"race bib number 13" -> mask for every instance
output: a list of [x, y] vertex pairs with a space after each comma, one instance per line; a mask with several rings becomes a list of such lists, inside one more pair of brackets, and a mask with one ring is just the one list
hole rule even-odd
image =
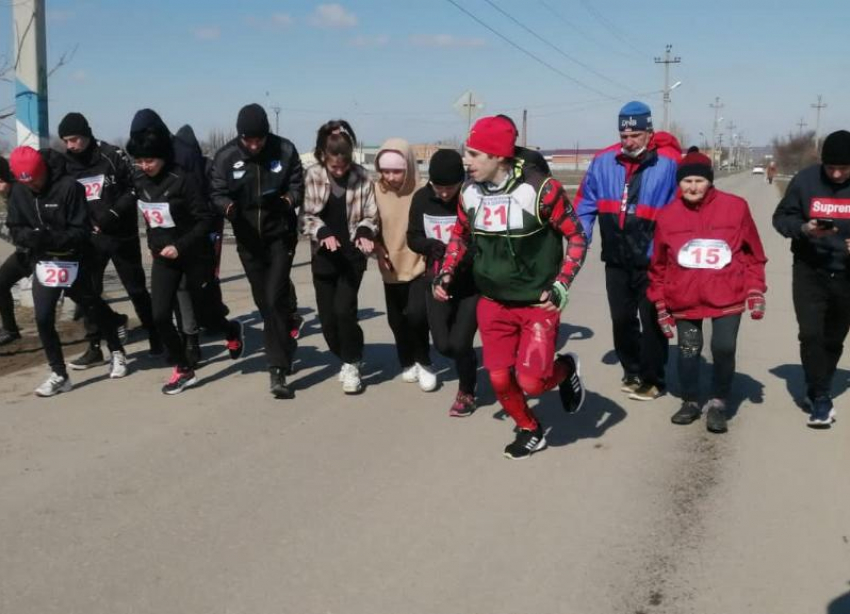
[[57, 288], [67, 288], [72, 286], [77, 278], [79, 267], [79, 262], [51, 261], [41, 261], [36, 264], [35, 274], [38, 280], [42, 286]]
[[171, 215], [169, 203], [165, 202], [161, 203], [146, 202], [139, 200], [138, 206], [147, 223], [150, 228], [174, 228], [175, 224]]
[[726, 241], [709, 239], [693, 239], [680, 248], [677, 259], [679, 265], [685, 268], [704, 269], [713, 269], [718, 270], [723, 268], [731, 262], [732, 254], [731, 250]]

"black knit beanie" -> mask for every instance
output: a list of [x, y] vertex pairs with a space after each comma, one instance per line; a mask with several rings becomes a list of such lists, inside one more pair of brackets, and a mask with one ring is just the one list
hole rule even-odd
[[133, 158], [155, 158], [162, 159], [167, 161], [173, 159], [173, 149], [171, 135], [166, 131], [159, 127], [155, 128], [150, 128], [140, 132], [133, 133], [126, 146], [127, 151]]
[[70, 112], [61, 121], [58, 127], [58, 133], [61, 139], [72, 136], [82, 136], [92, 138], [92, 131], [86, 118], [81, 113], [75, 112]]
[[695, 176], [706, 178], [709, 182], [713, 182], [714, 176], [711, 160], [701, 152], [690, 153], [683, 157], [679, 163], [676, 178], [679, 183], [684, 177]]
[[460, 183], [464, 180], [465, 174], [461, 155], [456, 151], [452, 149], [439, 149], [431, 158], [429, 165], [429, 179], [432, 184], [440, 186], [451, 186]]
[[258, 138], [267, 136], [270, 131], [270, 127], [267, 115], [263, 107], [256, 103], [252, 103], [243, 107], [239, 112], [237, 120], [237, 133], [244, 138]]
[[839, 166], [850, 165], [850, 132], [843, 130], [839, 130], [828, 135], [824, 141], [821, 156], [822, 163], [825, 165], [835, 165]]

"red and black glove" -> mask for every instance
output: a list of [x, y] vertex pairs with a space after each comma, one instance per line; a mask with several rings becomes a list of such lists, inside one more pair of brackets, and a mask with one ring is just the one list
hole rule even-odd
[[660, 302], [656, 303], [657, 315], [657, 319], [659, 327], [666, 338], [671, 339], [674, 337], [676, 326], [676, 322], [672, 315], [668, 312], [665, 303]]
[[748, 296], [746, 304], [747, 308], [750, 312], [751, 318], [754, 320], [760, 320], [764, 318], [766, 307], [766, 303], [764, 295], [760, 292], [755, 291], [751, 291]]

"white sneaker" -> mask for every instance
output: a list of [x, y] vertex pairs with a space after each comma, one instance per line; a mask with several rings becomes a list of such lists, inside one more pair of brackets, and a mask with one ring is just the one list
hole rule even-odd
[[356, 368], [359, 372], [362, 368], [364, 364], [362, 360], [355, 363], [343, 363], [340, 371], [338, 375], [338, 381], [341, 383], [345, 381], [346, 365], [350, 364]]
[[35, 391], [36, 396], [47, 397], [53, 396], [62, 392], [68, 392], [73, 388], [68, 376], [63, 377], [52, 371], [47, 380], [38, 387]]
[[127, 361], [125, 353], [121, 351], [114, 351], [111, 356], [111, 360], [109, 377], [114, 379], [126, 376], [128, 371], [127, 366]]
[[416, 366], [418, 369], [418, 380], [420, 389], [425, 392], [430, 392], [435, 390], [438, 385], [438, 378], [431, 366], [417, 363]]
[[358, 364], [344, 363], [341, 372], [342, 387], [345, 394], [358, 394], [363, 390], [360, 372]]
[[403, 381], [407, 383], [416, 383], [419, 379], [419, 369], [417, 364], [415, 364], [405, 369], [404, 369], [401, 375]]

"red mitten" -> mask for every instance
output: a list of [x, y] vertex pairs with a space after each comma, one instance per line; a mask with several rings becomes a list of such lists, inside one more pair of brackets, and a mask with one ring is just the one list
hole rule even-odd
[[762, 320], [765, 314], [766, 304], [765, 298], [762, 293], [753, 291], [748, 296], [746, 305], [748, 310], [751, 312], [751, 318], [754, 320]]
[[658, 325], [662, 332], [668, 339], [672, 339], [674, 336], [676, 325], [675, 320], [667, 310], [666, 305], [660, 302], [656, 304]]

